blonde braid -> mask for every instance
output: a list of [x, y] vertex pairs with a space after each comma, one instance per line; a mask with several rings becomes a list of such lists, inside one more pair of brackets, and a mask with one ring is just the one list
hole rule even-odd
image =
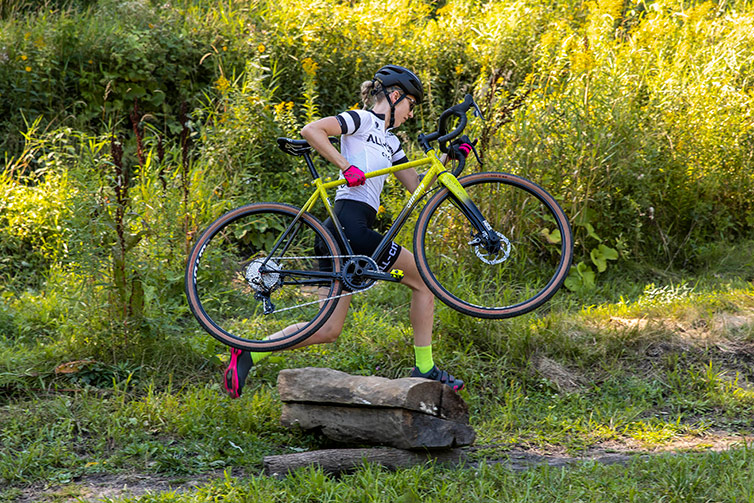
[[361, 84], [361, 100], [363, 104], [363, 108], [367, 109], [374, 105], [375, 100], [376, 88], [376, 82], [373, 80], [369, 81], [366, 81]]

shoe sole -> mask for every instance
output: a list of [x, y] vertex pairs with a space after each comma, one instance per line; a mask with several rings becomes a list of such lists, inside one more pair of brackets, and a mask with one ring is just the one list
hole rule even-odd
[[237, 368], [237, 359], [241, 352], [241, 351], [234, 348], [231, 351], [231, 360], [228, 367], [224, 373], [224, 385], [226, 393], [232, 398], [235, 399], [240, 397], [239, 386], [239, 382]]

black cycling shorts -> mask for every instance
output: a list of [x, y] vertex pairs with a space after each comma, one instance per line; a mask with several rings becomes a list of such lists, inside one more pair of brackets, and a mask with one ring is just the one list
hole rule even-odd
[[[336, 200], [333, 208], [334, 212], [340, 223], [352, 249], [354, 254], [371, 256], [384, 237], [372, 228], [376, 219], [376, 210], [366, 203], [346, 199]], [[387, 271], [392, 268], [399, 256], [402, 247], [391, 241], [386, 250], [376, 261], [380, 270]], [[334, 223], [330, 217], [323, 223], [337, 240], [338, 235], [335, 229]], [[320, 260], [320, 269], [325, 270], [331, 270], [328, 260]]]

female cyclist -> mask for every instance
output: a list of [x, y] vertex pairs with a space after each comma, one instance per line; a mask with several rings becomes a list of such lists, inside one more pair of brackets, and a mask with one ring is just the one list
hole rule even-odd
[[[372, 255], [383, 237], [371, 228], [374, 223], [379, 205], [380, 196], [386, 176], [374, 177], [367, 180], [363, 174], [407, 162], [399, 140], [391, 131], [413, 116], [414, 106], [422, 102], [424, 96], [422, 83], [413, 72], [400, 66], [388, 65], [378, 70], [373, 79], [362, 84], [361, 95], [365, 109], [349, 111], [312, 122], [301, 129], [301, 134], [312, 147], [341, 171], [346, 184], [338, 189], [335, 198], [334, 211], [355, 254]], [[401, 282], [412, 290], [410, 320], [413, 330], [416, 364], [410, 375], [440, 381], [457, 391], [463, 388], [464, 382], [434, 365], [431, 348], [434, 305], [434, 297], [421, 278], [411, 252], [393, 242], [376, 263], [384, 272], [394, 267], [405, 272]], [[247, 352], [232, 348], [229, 366], [224, 374], [225, 389], [232, 398], [239, 397], [250, 368], [270, 354], [265, 352]], [[347, 296], [340, 299], [333, 313], [325, 324], [310, 337], [292, 348], [334, 342], [342, 332], [351, 297]], [[394, 174], [411, 193], [418, 187], [419, 177], [415, 169], [410, 168]], [[331, 145], [328, 136], [341, 136], [341, 152]], [[324, 224], [334, 230], [332, 220], [328, 219]]]

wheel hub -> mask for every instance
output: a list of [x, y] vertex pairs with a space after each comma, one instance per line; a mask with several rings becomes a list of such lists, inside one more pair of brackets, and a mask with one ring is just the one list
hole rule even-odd
[[280, 273], [274, 272], [280, 268], [274, 260], [261, 258], [252, 261], [247, 267], [245, 275], [246, 280], [253, 289], [257, 292], [270, 292], [278, 283], [280, 279]]
[[500, 239], [500, 250], [495, 253], [491, 253], [485, 245], [485, 239], [479, 236], [471, 240], [468, 244], [472, 246], [478, 258], [483, 262], [490, 265], [495, 265], [503, 262], [507, 260], [510, 254], [511, 248], [510, 240], [500, 233], [495, 231], [495, 232]]

